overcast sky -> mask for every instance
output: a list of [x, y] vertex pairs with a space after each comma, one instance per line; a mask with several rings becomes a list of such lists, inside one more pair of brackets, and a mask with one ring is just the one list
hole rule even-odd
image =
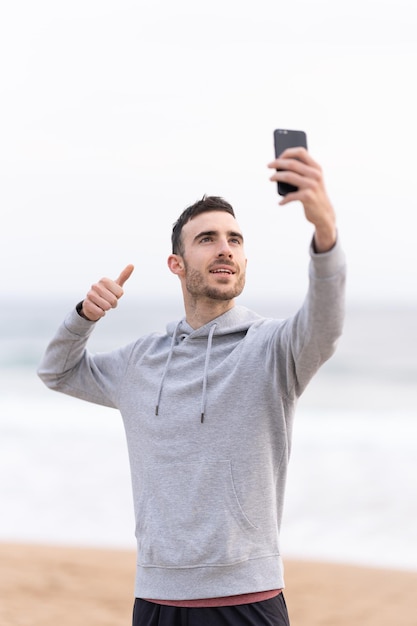
[[349, 262], [348, 295], [353, 302], [417, 302], [416, 187], [417, 173], [416, 75], [417, 67], [416, 11], [412, 0], [352, 0], [342, 3], [331, 0], [257, 0], [176, 0], [75, 0], [71, 2], [16, 0], [2, 5], [0, 17], [0, 169], [2, 297], [44, 295], [81, 299], [90, 284], [104, 275], [116, 276], [128, 262], [137, 266], [127, 288], [137, 298], [155, 294], [179, 295], [179, 284], [166, 267], [172, 223], [183, 209], [205, 193], [224, 196], [233, 205], [246, 238], [249, 295], [274, 293], [291, 297], [305, 291], [307, 250], [312, 230], [298, 204], [278, 208], [278, 197], [266, 166], [273, 157], [272, 129], [282, 127], [306, 130], [311, 154], [324, 168], [326, 184], [338, 214], [339, 231]]

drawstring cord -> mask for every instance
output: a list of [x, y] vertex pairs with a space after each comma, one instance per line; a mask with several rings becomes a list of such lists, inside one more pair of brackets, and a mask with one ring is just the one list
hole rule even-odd
[[155, 410], [155, 415], [158, 416], [159, 410], [159, 405], [161, 397], [164, 379], [165, 379], [166, 375], [172, 356], [175, 344], [178, 329], [181, 323], [181, 321], [176, 325], [171, 342], [169, 355], [168, 356], [164, 369], [160, 382]]
[[204, 371], [203, 380], [203, 386], [201, 406], [201, 413], [200, 420], [202, 424], [204, 421], [206, 402], [207, 393], [207, 389], [208, 369], [211, 351], [212, 341], [214, 333], [216, 328], [216, 324], [213, 324], [210, 329], [207, 342], [207, 347], [206, 354]]
[[[211, 351], [213, 336], [217, 325], [213, 324], [210, 328], [207, 341], [207, 346], [203, 377], [203, 383], [200, 420], [202, 424], [204, 422], [207, 394], [207, 389], [208, 371]], [[159, 412], [159, 406], [162, 393], [163, 385], [166, 376], [172, 357], [177, 335], [178, 329], [181, 323], [181, 320], [175, 328], [172, 339], [168, 356], [160, 382], [155, 409], [155, 415], [158, 416]]]

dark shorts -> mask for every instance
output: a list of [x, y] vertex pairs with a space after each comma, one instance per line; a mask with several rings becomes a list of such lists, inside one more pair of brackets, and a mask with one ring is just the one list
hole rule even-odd
[[141, 599], [136, 598], [134, 606], [132, 626], [289, 626], [289, 620], [284, 596], [281, 592], [275, 597], [264, 601], [234, 606], [198, 608], [184, 608], [160, 605]]

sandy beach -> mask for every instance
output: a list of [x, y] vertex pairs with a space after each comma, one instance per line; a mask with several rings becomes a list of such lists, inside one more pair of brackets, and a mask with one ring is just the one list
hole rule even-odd
[[[5, 626], [127, 626], [131, 623], [135, 560], [135, 553], [129, 550], [119, 550], [14, 544], [0, 544], [0, 625]], [[285, 561], [286, 575], [286, 598], [292, 626], [417, 626], [417, 572], [379, 569], [339, 564], [296, 561]]]

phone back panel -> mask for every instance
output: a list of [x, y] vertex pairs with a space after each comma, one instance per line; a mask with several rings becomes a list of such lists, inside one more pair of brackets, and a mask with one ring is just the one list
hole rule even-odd
[[[292, 147], [303, 147], [307, 149], [307, 137], [304, 131], [284, 129], [274, 129], [274, 139], [275, 155], [277, 159], [285, 149]], [[286, 183], [278, 182], [278, 193], [283, 196], [284, 196], [291, 192], [297, 191], [297, 187]]]

